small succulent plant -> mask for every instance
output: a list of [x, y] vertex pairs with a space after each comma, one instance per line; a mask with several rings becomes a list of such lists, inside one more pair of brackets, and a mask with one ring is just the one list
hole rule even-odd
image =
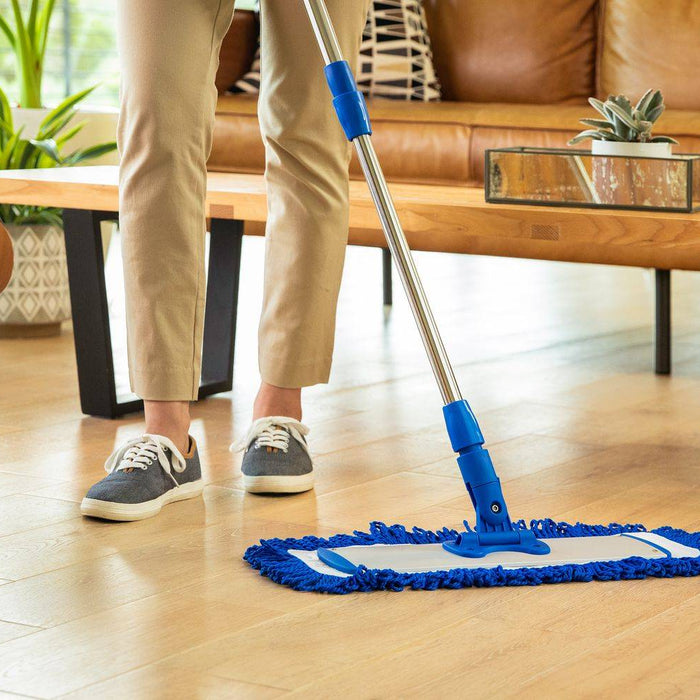
[[584, 124], [593, 128], [585, 130], [569, 141], [569, 145], [574, 145], [586, 139], [605, 141], [643, 143], [679, 143], [669, 136], [652, 136], [652, 128], [665, 109], [662, 92], [658, 90], [650, 89], [645, 93], [634, 107], [625, 95], [609, 96], [605, 102], [594, 98], [589, 98], [589, 103], [599, 112], [603, 119], [592, 119], [586, 118], [579, 120]]

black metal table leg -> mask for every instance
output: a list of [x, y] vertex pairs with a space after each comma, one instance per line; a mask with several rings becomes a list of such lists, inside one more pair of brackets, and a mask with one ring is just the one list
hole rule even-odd
[[64, 209], [63, 216], [68, 270], [81, 407], [83, 413], [96, 416], [115, 417], [117, 405], [112, 348], [104, 270], [104, 260], [100, 221], [117, 218], [116, 213], [68, 209]]
[[[100, 222], [104, 220], [118, 220], [118, 214], [107, 212], [65, 209], [63, 215], [81, 407], [84, 414], [112, 418], [143, 409], [142, 400], [119, 401], [115, 385], [114, 364], [110, 329]], [[202, 382], [199, 393], [200, 398], [231, 389], [243, 227], [243, 222], [213, 219], [212, 224], [202, 360]]]
[[242, 244], [244, 225], [242, 221], [219, 219], [212, 219], [211, 224], [210, 245], [202, 362], [202, 384], [199, 391], [200, 398], [216, 393], [232, 390], [233, 367]]
[[383, 281], [383, 302], [384, 306], [391, 306], [393, 303], [393, 292], [392, 269], [392, 260], [390, 251], [386, 248], [382, 248], [382, 255]]
[[655, 350], [655, 374], [666, 375], [671, 373], [671, 270], [656, 269], [655, 274], [655, 336], [654, 340]]

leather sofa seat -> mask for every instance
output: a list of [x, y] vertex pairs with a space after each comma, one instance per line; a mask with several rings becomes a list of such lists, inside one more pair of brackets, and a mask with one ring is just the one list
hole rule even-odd
[[[524, 145], [554, 147], [565, 147], [567, 140], [579, 130], [578, 120], [582, 113], [582, 105], [525, 105], [448, 102], [411, 104], [409, 110], [405, 103], [386, 100], [370, 101], [375, 143], [387, 177], [392, 181], [441, 184], [477, 184], [483, 182], [484, 150], [490, 148]], [[256, 98], [249, 96], [220, 96], [218, 107], [213, 150], [209, 162], [209, 168], [216, 171], [262, 173], [264, 169], [264, 150], [257, 121]], [[670, 110], [664, 116], [664, 132], [674, 136], [681, 142], [680, 151], [700, 152], [700, 111]], [[359, 163], [353, 158], [350, 177], [361, 179]]]

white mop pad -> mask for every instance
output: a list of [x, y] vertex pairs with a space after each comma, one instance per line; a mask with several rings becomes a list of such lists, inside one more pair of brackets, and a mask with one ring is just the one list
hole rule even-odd
[[597, 562], [617, 561], [634, 557], [653, 559], [700, 557], [700, 550], [680, 544], [655, 533], [647, 532], [637, 532], [604, 536], [566, 537], [543, 539], [552, 548], [549, 554], [537, 555], [506, 551], [490, 553], [481, 558], [462, 557], [449, 552], [440, 544], [382, 544], [353, 546], [315, 550], [290, 549], [289, 554], [295, 556], [316, 572], [332, 576], [347, 577], [353, 575], [348, 571], [343, 571], [322, 561], [318, 553], [328, 562], [336, 559], [335, 564], [352, 569], [362, 565], [368, 569], [392, 570], [398, 573], [418, 573], [459, 569], [491, 569], [499, 567], [510, 570], [524, 568], [540, 568], [570, 564], [586, 564]]

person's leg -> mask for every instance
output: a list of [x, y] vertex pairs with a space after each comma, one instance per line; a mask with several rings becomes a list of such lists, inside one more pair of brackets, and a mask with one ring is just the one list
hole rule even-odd
[[[313, 487], [313, 469], [305, 437], [308, 429], [301, 424], [301, 387], [328, 381], [334, 341], [336, 308], [348, 233], [348, 171], [350, 148], [336, 117], [324, 74], [322, 58], [302, 2], [262, 1], [260, 122], [266, 148], [266, 174], [269, 207], [266, 237], [265, 290], [259, 333], [259, 360], [262, 383], [254, 405], [254, 424], [242, 442], [246, 450], [242, 465], [245, 486], [248, 491], [294, 493], [307, 490]], [[356, 61], [369, 4], [368, 0], [326, 0], [343, 50], [351, 64]]]
[[279, 415], [292, 417], [301, 422], [302, 416], [301, 387], [297, 388], [284, 388], [261, 382], [254, 404], [253, 411], [253, 420], [268, 416]]
[[132, 390], [145, 401], [146, 433], [119, 447], [105, 463], [109, 474], [90, 489], [80, 505], [82, 514], [117, 520], [133, 520], [153, 516], [167, 503], [197, 496], [202, 492], [201, 468], [194, 440], [189, 435], [189, 401], [197, 398], [200, 371], [205, 289], [204, 253], [205, 223], [206, 164], [211, 148], [217, 91], [214, 84], [220, 45], [232, 19], [234, 0], [118, 0], [118, 33], [121, 70], [121, 105], [117, 134], [120, 157], [120, 221], [124, 266], [130, 377]]
[[[254, 409], [254, 418], [272, 415], [290, 415], [301, 419], [301, 387], [328, 382], [334, 342], [335, 315], [348, 231], [348, 169], [350, 149], [336, 116], [325, 79], [322, 58], [302, 2], [281, 3], [274, 0], [262, 0], [262, 83], [259, 108], [261, 126], [266, 146], [269, 209], [267, 231], [264, 299], [259, 334], [259, 360], [262, 382]], [[344, 54], [352, 66], [356, 61], [370, 0], [328, 0], [328, 5]]]
[[145, 400], [146, 431], [169, 437], [179, 447], [186, 447], [189, 424], [189, 401], [197, 399], [200, 374], [205, 288], [204, 262], [206, 162], [210, 152], [217, 95], [214, 83], [220, 45], [232, 19], [234, 0], [118, 0], [118, 29], [121, 69], [121, 106], [118, 129], [120, 160], [120, 224], [123, 240], [130, 378], [133, 391]]

